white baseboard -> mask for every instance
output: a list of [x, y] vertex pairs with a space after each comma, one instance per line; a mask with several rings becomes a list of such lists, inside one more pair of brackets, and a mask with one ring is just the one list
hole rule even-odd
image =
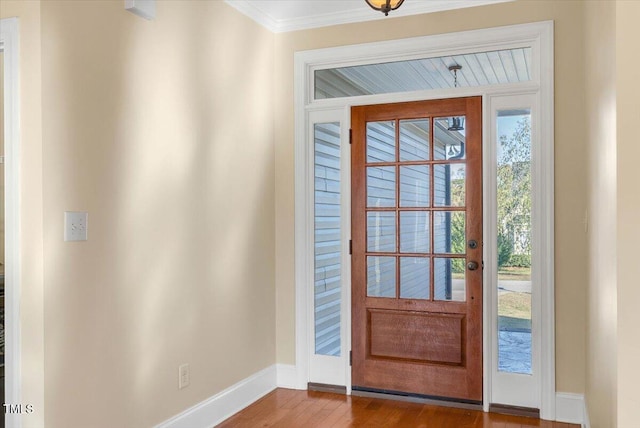
[[276, 365], [272, 365], [224, 390], [208, 399], [159, 424], [154, 428], [209, 428], [216, 425], [248, 406], [276, 388], [278, 373]]
[[277, 376], [277, 386], [283, 388], [293, 389], [297, 389], [297, 371], [295, 365], [280, 364], [276, 364]]
[[[154, 428], [209, 428], [218, 424], [256, 401], [277, 387], [297, 389], [297, 374], [296, 365], [276, 364], [262, 370], [224, 390], [210, 398], [159, 424]], [[556, 393], [556, 421], [568, 423], [580, 424], [584, 428], [590, 428], [589, 419], [584, 395], [571, 393]]]
[[585, 426], [585, 420], [586, 408], [584, 395], [580, 394], [558, 392], [556, 395], [556, 421], [560, 422], [578, 424]]

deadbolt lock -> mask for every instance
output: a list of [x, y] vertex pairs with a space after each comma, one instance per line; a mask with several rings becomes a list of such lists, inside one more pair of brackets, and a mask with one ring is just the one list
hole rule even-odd
[[468, 247], [471, 249], [476, 249], [478, 246], [478, 244], [476, 240], [469, 240], [468, 243]]

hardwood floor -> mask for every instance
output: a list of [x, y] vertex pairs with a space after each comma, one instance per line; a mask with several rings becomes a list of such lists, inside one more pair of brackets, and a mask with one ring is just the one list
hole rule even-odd
[[277, 389], [262, 399], [218, 425], [219, 428], [298, 427], [310, 428], [315, 427], [371, 427], [452, 428], [517, 428], [532, 427], [555, 428], [578, 428], [578, 425], [545, 421], [530, 418], [502, 415], [490, 413], [383, 399], [349, 396], [325, 392]]

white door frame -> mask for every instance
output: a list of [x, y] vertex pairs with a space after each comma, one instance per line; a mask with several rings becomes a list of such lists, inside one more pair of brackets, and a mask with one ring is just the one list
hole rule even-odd
[[[20, 352], [21, 348], [20, 323], [20, 159], [20, 114], [19, 91], [19, 35], [18, 18], [0, 19], [0, 49], [4, 54], [4, 130], [5, 180], [5, 380], [5, 403], [21, 404], [21, 377]], [[7, 413], [5, 417], [6, 426], [21, 427], [20, 414]]]
[[[341, 121], [344, 127], [350, 125], [349, 106], [483, 95], [483, 170], [495, 175], [495, 164], [491, 164], [492, 146], [491, 135], [492, 99], [523, 94], [534, 94], [539, 108], [538, 150], [532, 172], [538, 184], [533, 196], [539, 203], [539, 209], [534, 207], [533, 224], [538, 242], [538, 281], [545, 286], [539, 290], [540, 301], [533, 303], [532, 314], [538, 322], [539, 349], [540, 385], [540, 414], [543, 419], [554, 420], [556, 415], [554, 283], [553, 166], [553, 21], [544, 22], [357, 45], [297, 52], [294, 59], [295, 161], [295, 249], [296, 329], [296, 388], [306, 389], [309, 376], [313, 339], [313, 296], [311, 292], [313, 281], [313, 193], [312, 170], [313, 149], [309, 137], [309, 117], [312, 112], [325, 110], [344, 115]], [[313, 70], [328, 68], [506, 49], [525, 46], [533, 47], [532, 81], [503, 85], [435, 90], [317, 100], [313, 99]], [[491, 285], [496, 277], [496, 271], [490, 267], [484, 271], [484, 323], [483, 332], [484, 366], [483, 404], [486, 412], [491, 401], [492, 362], [497, 358], [493, 349], [492, 339], [497, 333], [497, 308], [492, 302], [497, 299], [497, 292]], [[345, 384], [349, 394], [351, 385], [348, 353], [351, 337], [350, 278], [343, 273], [342, 330], [342, 363], [346, 368]], [[486, 220], [495, 216], [495, 204], [488, 199], [495, 194], [488, 186], [496, 181], [484, 179], [484, 215]], [[496, 244], [491, 240], [496, 228], [488, 228], [485, 221], [484, 232], [484, 257], [487, 261], [495, 251]]]

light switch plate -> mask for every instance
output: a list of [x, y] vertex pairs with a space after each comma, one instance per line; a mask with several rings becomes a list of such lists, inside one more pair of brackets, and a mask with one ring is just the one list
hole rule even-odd
[[64, 241], [87, 241], [88, 223], [88, 212], [72, 212], [68, 211], [65, 212], [64, 227]]

